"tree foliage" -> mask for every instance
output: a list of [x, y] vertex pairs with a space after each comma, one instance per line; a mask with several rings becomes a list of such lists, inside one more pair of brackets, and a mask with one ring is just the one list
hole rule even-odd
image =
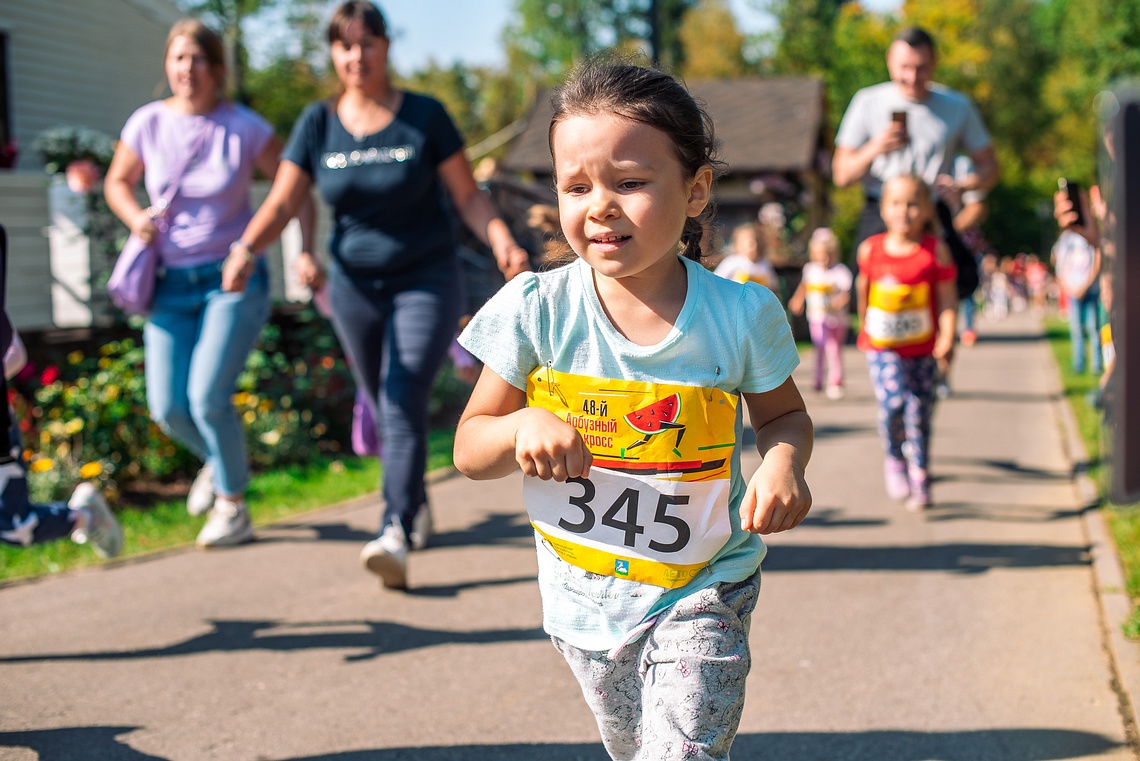
[[679, 28], [677, 36], [681, 46], [680, 64], [677, 68], [686, 79], [717, 79], [737, 77], [747, 74], [750, 68], [744, 57], [745, 36], [739, 31], [734, 17], [724, 0], [701, 0], [691, 11], [685, 14]]

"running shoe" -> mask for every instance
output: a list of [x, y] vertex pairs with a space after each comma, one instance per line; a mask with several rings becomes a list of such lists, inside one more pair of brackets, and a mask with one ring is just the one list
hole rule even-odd
[[68, 503], [70, 508], [82, 513], [78, 520], [78, 526], [71, 534], [72, 540], [78, 544], [90, 544], [97, 555], [103, 558], [110, 558], [119, 555], [122, 549], [123, 537], [120, 525], [95, 485], [89, 482], [83, 482], [76, 487]]

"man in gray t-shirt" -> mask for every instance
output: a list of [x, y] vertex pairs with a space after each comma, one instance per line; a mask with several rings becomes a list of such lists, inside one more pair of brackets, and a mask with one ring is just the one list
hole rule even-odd
[[[959, 205], [962, 192], [990, 189], [998, 180], [999, 170], [990, 137], [974, 104], [967, 96], [931, 81], [937, 61], [932, 37], [922, 29], [912, 28], [899, 32], [887, 52], [887, 67], [892, 81], [862, 89], [855, 94], [841, 122], [837, 135], [832, 167], [834, 182], [842, 188], [862, 179], [867, 202], [857, 236], [857, 243], [883, 229], [877, 206], [883, 181], [910, 172], [924, 178], [952, 208]], [[974, 163], [974, 173], [955, 180], [952, 167], [958, 154], [967, 154]]]

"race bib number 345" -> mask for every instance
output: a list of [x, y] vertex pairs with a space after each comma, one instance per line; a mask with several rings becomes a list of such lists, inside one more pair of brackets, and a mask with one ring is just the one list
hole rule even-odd
[[545, 408], [578, 430], [594, 458], [589, 478], [574, 478], [564, 483], [527, 478], [523, 495], [533, 525], [563, 560], [589, 571], [670, 588], [684, 585], [705, 567], [732, 534], [728, 500], [735, 435], [736, 399], [716, 389], [593, 378], [539, 368], [528, 379], [528, 405]]
[[564, 561], [593, 572], [671, 588], [684, 585], [699, 572], [732, 535], [727, 506], [729, 481], [722, 479], [703, 482], [665, 482], [593, 468], [588, 478], [574, 478], [565, 483], [526, 478], [524, 496], [532, 523]]

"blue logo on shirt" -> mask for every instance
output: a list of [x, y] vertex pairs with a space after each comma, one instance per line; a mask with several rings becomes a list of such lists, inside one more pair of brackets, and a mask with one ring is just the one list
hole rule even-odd
[[629, 576], [629, 560], [615, 559], [615, 567], [614, 565], [615, 574], [619, 576]]

